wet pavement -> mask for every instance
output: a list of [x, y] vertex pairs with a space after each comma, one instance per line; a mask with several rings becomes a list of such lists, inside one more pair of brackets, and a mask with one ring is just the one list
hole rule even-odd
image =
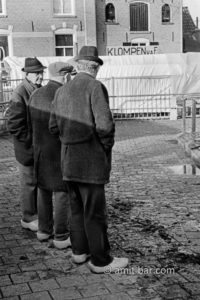
[[[13, 155], [12, 140], [7, 136], [0, 136], [0, 299], [39, 299], [44, 300], [53, 299], [57, 300], [72, 299], [110, 300], [147, 299], [157, 300], [166, 299], [200, 299], [200, 172], [192, 163], [177, 140], [182, 128], [182, 120], [172, 121], [168, 120], [150, 121], [116, 121], [116, 141], [113, 151], [113, 166], [110, 184], [106, 186], [106, 192], [108, 204], [109, 230], [109, 236], [113, 255], [129, 257], [130, 263], [126, 269], [120, 270], [115, 274], [107, 274], [97, 275], [90, 272], [86, 264], [77, 267], [71, 260], [71, 250], [58, 250], [52, 247], [52, 241], [40, 243], [33, 232], [22, 229], [20, 225], [19, 181], [17, 165]], [[197, 119], [197, 128], [200, 128], [200, 121]]]

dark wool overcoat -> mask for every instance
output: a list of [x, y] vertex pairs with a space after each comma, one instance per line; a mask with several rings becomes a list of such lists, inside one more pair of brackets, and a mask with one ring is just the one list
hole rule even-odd
[[29, 102], [31, 91], [31, 87], [28, 89], [29, 82], [25, 78], [23, 81], [13, 92], [9, 108], [6, 115], [7, 117], [7, 124], [9, 132], [13, 135], [14, 146], [15, 154], [17, 161], [23, 165], [27, 166], [28, 165], [33, 165], [33, 151], [30, 138], [28, 134], [27, 106]]
[[115, 127], [109, 105], [108, 93], [104, 85], [87, 73], [81, 72], [71, 81], [66, 84], [57, 91], [52, 107], [52, 111], [49, 125], [51, 133], [59, 133], [62, 144], [61, 161], [63, 178], [68, 181], [72, 181], [96, 184], [106, 184], [109, 180], [111, 165], [111, 152], [114, 141], [114, 135]]
[[59, 136], [55, 136], [50, 134], [48, 126], [50, 114], [51, 104], [53, 100], [55, 93], [60, 86], [61, 88], [61, 84], [55, 81], [50, 80], [47, 85], [42, 87], [34, 92], [31, 96], [29, 106], [30, 131], [32, 132], [32, 138], [34, 153], [34, 167], [36, 180], [39, 187], [45, 189], [53, 191], [65, 190], [62, 179], [60, 160], [61, 144]]

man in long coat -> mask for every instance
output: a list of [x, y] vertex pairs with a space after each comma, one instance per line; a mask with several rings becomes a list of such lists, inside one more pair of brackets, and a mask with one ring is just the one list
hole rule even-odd
[[[32, 94], [29, 105], [30, 126], [33, 143], [34, 155], [34, 167], [37, 184], [39, 189], [38, 198], [38, 210], [39, 230], [37, 233], [37, 237], [40, 241], [47, 240], [53, 235], [53, 224], [54, 226], [54, 246], [60, 249], [66, 248], [71, 245], [69, 237], [68, 225], [69, 203], [69, 197], [64, 183], [62, 179], [60, 160], [61, 145], [59, 137], [51, 135], [48, 128], [49, 122], [51, 104], [54, 98], [55, 93], [63, 84], [66, 73], [71, 72], [73, 68], [71, 65], [61, 62], [56, 62], [48, 65], [49, 77], [50, 79], [47, 85], [40, 88]], [[53, 193], [54, 191], [55, 203], [55, 209], [54, 220], [53, 217]]]
[[33, 151], [28, 129], [27, 108], [30, 98], [31, 93], [41, 85], [43, 78], [43, 72], [46, 67], [42, 65], [40, 61], [36, 57], [32, 58], [29, 57], [25, 59], [25, 65], [22, 71], [26, 73], [26, 77], [13, 92], [9, 108], [6, 114], [8, 121], [7, 123], [9, 132], [13, 135], [14, 147], [16, 159], [18, 161], [20, 178], [20, 200], [22, 207], [22, 215], [21, 224], [23, 228], [34, 231], [38, 231], [37, 208], [37, 186], [34, 178], [33, 169]]
[[82, 47], [76, 60], [78, 61], [77, 68], [78, 73], [73, 80], [66, 84], [57, 91], [52, 107], [52, 112], [50, 120], [50, 131], [55, 134], [59, 132], [62, 145], [62, 150], [61, 154], [63, 178], [67, 183], [70, 195], [71, 216], [70, 229], [70, 234], [73, 253], [72, 258], [75, 263], [81, 263], [87, 260], [89, 254], [91, 259], [88, 265], [93, 272], [98, 273], [103, 273], [108, 269], [112, 271], [126, 266], [129, 261], [125, 258], [113, 258], [110, 254], [110, 247], [107, 235], [107, 227], [106, 206], [104, 186], [109, 180], [111, 165], [111, 152], [114, 141], [114, 124], [109, 105], [108, 93], [105, 87], [102, 83], [95, 79], [100, 66], [104, 63], [98, 56], [97, 47], [89, 46]]

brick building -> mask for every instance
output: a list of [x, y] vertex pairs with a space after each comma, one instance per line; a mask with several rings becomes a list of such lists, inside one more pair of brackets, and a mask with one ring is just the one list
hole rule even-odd
[[100, 55], [120, 55], [124, 54], [131, 55], [135, 54], [172, 53], [182, 52], [182, 0], [91, 0], [0, 0], [0, 43], [1, 55], [18, 56], [71, 56], [76, 54], [77, 50], [85, 44], [96, 45]]
[[96, 44], [96, 27], [95, 4], [95, 0], [9, 0], [0, 0], [0, 46], [4, 48], [6, 56], [45, 56], [66, 55], [70, 56], [74, 55], [77, 48], [85, 44]]

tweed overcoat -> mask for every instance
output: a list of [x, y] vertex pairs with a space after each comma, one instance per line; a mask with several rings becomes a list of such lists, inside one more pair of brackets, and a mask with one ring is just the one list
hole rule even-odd
[[29, 165], [33, 165], [33, 151], [29, 134], [28, 129], [28, 120], [27, 107], [30, 99], [31, 89], [31, 85], [29, 89], [28, 88], [29, 84], [27, 80], [28, 79], [24, 79], [20, 85], [13, 91], [12, 97], [10, 102], [10, 106], [6, 114], [7, 118], [7, 126], [9, 131], [13, 136], [15, 156], [17, 161], [23, 165], [27, 166]]
[[109, 106], [109, 100], [106, 88], [101, 82], [95, 79], [87, 73], [81, 72], [71, 81], [66, 84], [57, 91], [52, 106], [52, 111], [49, 124], [51, 132], [55, 134], [59, 132], [60, 138], [62, 143], [61, 162], [63, 176], [64, 180], [87, 183], [98, 184], [106, 184], [109, 180], [111, 165], [111, 153], [114, 142], [114, 138], [115, 126]]
[[34, 92], [31, 96], [28, 108], [29, 108], [29, 116], [30, 122], [29, 126], [31, 133], [34, 152], [34, 164], [35, 176], [37, 181], [37, 185], [41, 188], [52, 191], [56, 191], [65, 190], [63, 181], [62, 180], [62, 176], [60, 162], [61, 143], [58, 136], [51, 135], [49, 131], [49, 121], [51, 105], [56, 91], [62, 85], [56, 81], [50, 80], [47, 85], [42, 87]]

